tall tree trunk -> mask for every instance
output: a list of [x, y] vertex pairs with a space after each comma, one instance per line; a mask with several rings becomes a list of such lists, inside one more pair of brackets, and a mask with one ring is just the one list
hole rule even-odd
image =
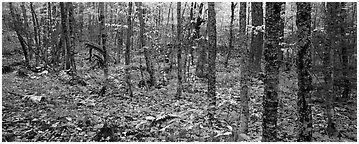
[[[28, 29], [29, 29], [28, 19], [27, 17], [25, 5], [25, 2], [22, 2], [21, 5], [22, 12], [23, 18], [23, 25], [24, 23], [23, 28], [25, 29], [24, 34], [26, 38], [27, 42], [27, 44], [31, 46], [32, 44], [32, 43]], [[23, 49], [23, 50], [25, 58], [25, 64], [27, 67], [31, 67], [30, 62], [32, 58], [32, 52], [28, 49]], [[26, 53], [27, 56], [25, 56]]]
[[[132, 2], [129, 2], [129, 6], [127, 18], [127, 24], [128, 26], [127, 31], [127, 35], [126, 44], [125, 63], [127, 67], [130, 65], [130, 51], [131, 45], [132, 29]], [[126, 80], [128, 87], [127, 91], [128, 93], [131, 97], [133, 96], [132, 89], [131, 79], [130, 75], [129, 70], [130, 69], [126, 68]]]
[[230, 24], [230, 28], [229, 33], [230, 31], [229, 40], [229, 49], [228, 51], [226, 60], [224, 66], [225, 64], [225, 68], [227, 68], [228, 64], [231, 54], [231, 52], [234, 46], [233, 45], [233, 38], [234, 40], [233, 33], [233, 28], [234, 16], [234, 12], [236, 4], [233, 2], [231, 2], [231, 17]]
[[324, 79], [326, 83], [326, 103], [327, 129], [327, 133], [329, 137], [333, 137], [336, 132], [337, 132], [335, 124], [333, 121], [334, 111], [333, 100], [334, 102], [334, 88], [333, 84], [334, 84], [333, 80], [334, 76], [334, 62], [333, 64], [334, 58], [334, 54], [335, 48], [339, 46], [338, 43], [337, 35], [339, 34], [338, 28], [340, 28], [339, 18], [340, 10], [340, 3], [338, 2], [328, 2], [326, 6], [326, 10], [325, 27], [327, 34], [327, 36], [325, 44], [325, 49], [323, 61], [325, 69], [324, 74]]
[[140, 49], [144, 49], [144, 53], [146, 64], [146, 69], [149, 74], [150, 78], [150, 85], [153, 86], [155, 85], [155, 80], [153, 66], [151, 61], [149, 52], [147, 48], [145, 47], [146, 43], [144, 35], [145, 31], [145, 24], [143, 19], [143, 15], [144, 11], [142, 7], [142, 2], [137, 2], [136, 5], [138, 8], [138, 16], [140, 23]]
[[103, 93], [100, 93], [104, 96], [106, 93], [107, 88], [108, 84], [108, 75], [109, 77], [108, 70], [108, 55], [106, 46], [107, 38], [105, 24], [105, 6], [104, 2], [100, 2], [99, 5], [99, 14], [100, 32], [99, 34], [101, 38], [100, 40], [101, 46], [102, 44], [102, 49], [104, 53], [103, 52], [104, 68], [103, 67], [104, 75], [104, 84], [101, 92]]
[[181, 9], [181, 2], [177, 2], [177, 58], [178, 68], [177, 66], [178, 72], [177, 70], [178, 83], [176, 97], [179, 98], [181, 97], [183, 88], [182, 87], [182, 57], [181, 59], [182, 51], [182, 26]]
[[[33, 3], [31, 1], [30, 3], [30, 7], [32, 16], [33, 24], [34, 35], [35, 43], [36, 46], [35, 46], [37, 50], [37, 53], [40, 53], [40, 40], [39, 36], [37, 17], [33, 7]], [[35, 65], [38, 66], [39, 64], [39, 56], [41, 55], [35, 55], [36, 63]]]
[[74, 12], [74, 7], [72, 3], [73, 2], [68, 2], [67, 4], [69, 16], [68, 21], [68, 25], [69, 29], [68, 38], [69, 42], [68, 51], [69, 55], [68, 55], [70, 62], [70, 66], [72, 70], [72, 72], [76, 73], [76, 66], [74, 58], [75, 42], [75, 35], [74, 28], [76, 24], [75, 25]]
[[69, 45], [68, 38], [67, 24], [66, 22], [68, 18], [67, 17], [67, 7], [66, 9], [63, 2], [60, 2], [61, 16], [62, 33], [61, 36], [63, 47], [62, 46], [63, 52], [61, 53], [63, 53], [64, 67], [62, 68], [67, 69], [71, 68], [70, 67], [70, 60], [68, 56], [70, 53], [68, 52], [69, 48], [68, 49]]
[[345, 2], [341, 2], [340, 5], [340, 10], [338, 18], [338, 33], [340, 34], [341, 38], [339, 41], [339, 42], [341, 46], [340, 52], [341, 50], [340, 56], [341, 54], [341, 58], [342, 70], [341, 68], [343, 79], [343, 85], [341, 86], [343, 90], [342, 93], [342, 97], [346, 102], [349, 98], [349, 95], [351, 90], [350, 87], [349, 74], [348, 76], [349, 68], [349, 59], [348, 44], [346, 44], [346, 28], [350, 27], [348, 26], [349, 23], [345, 21], [346, 16], [347, 18], [347, 13], [345, 7]]
[[277, 120], [278, 98], [279, 71], [278, 57], [279, 59], [279, 51], [281, 50], [282, 46], [279, 44], [283, 42], [284, 32], [284, 21], [281, 17], [282, 7], [285, 4], [281, 2], [267, 2], [266, 5], [266, 29], [265, 33], [266, 37], [266, 46], [264, 54], [265, 60], [266, 61], [265, 65], [265, 69], [266, 79], [264, 85], [265, 85], [264, 92], [263, 107], [264, 111], [263, 116], [263, 137], [262, 141], [264, 142], [277, 141]]
[[208, 2], [208, 21], [207, 26], [209, 41], [209, 57], [208, 61], [209, 65], [208, 72], [208, 95], [209, 103], [210, 111], [209, 109], [210, 115], [210, 120], [212, 121], [214, 117], [214, 115], [216, 104], [216, 67], [215, 63], [217, 51], [216, 48], [217, 43], [216, 24], [216, 23], [215, 2]]
[[241, 35], [244, 35], [246, 30], [246, 19], [247, 15], [246, 17], [247, 6], [246, 2], [240, 2], [240, 6], [239, 17], [239, 30]]
[[242, 113], [240, 117], [241, 127], [241, 133], [248, 134], [249, 113], [249, 100], [250, 102], [249, 95], [249, 87], [248, 89], [249, 81], [249, 68], [250, 64], [249, 57], [250, 49], [247, 44], [245, 40], [247, 39], [248, 39], [248, 35], [246, 33], [246, 19], [247, 3], [245, 2], [240, 2], [239, 21], [239, 35], [242, 35], [244, 40], [241, 40], [242, 44], [240, 45], [244, 45], [244, 51], [242, 54], [241, 59], [241, 63], [240, 67], [241, 71], [241, 77], [240, 75], [241, 81], [240, 80], [241, 87], [241, 91], [240, 92], [241, 96], [242, 108]]
[[309, 72], [311, 69], [311, 51], [310, 49], [311, 45], [311, 41], [310, 37], [311, 33], [311, 3], [305, 3], [297, 2], [296, 24], [298, 29], [298, 36], [300, 44], [299, 45], [297, 61], [298, 86], [299, 87], [298, 94], [298, 101], [297, 103], [299, 111], [299, 116], [298, 131], [299, 129], [298, 141], [301, 142], [305, 141], [310, 142], [312, 137], [312, 115], [311, 108], [308, 101], [311, 99], [312, 81], [311, 76]]
[[252, 30], [251, 49], [251, 58], [253, 65], [253, 69], [255, 73], [257, 73], [261, 71], [261, 63], [263, 47], [263, 32], [260, 31], [262, 30], [258, 30], [263, 24], [263, 6], [262, 2], [252, 2], [252, 24], [255, 28], [255, 30]]
[[85, 7], [84, 9], [84, 4], [80, 3], [79, 4], [79, 28], [78, 26], [79, 30], [78, 36], [80, 43], [83, 39], [83, 35], [84, 21], [84, 12], [83, 14]]
[[29, 67], [29, 62], [28, 55], [24, 39], [23, 40], [20, 34], [20, 30], [24, 28], [21, 28], [22, 24], [21, 26], [20, 18], [18, 14], [16, 14], [14, 9], [15, 9], [12, 4], [12, 2], [9, 3], [10, 15], [12, 16], [12, 20], [11, 25], [13, 26], [11, 26], [13, 30], [15, 30], [16, 33], [19, 41], [21, 45], [23, 52], [25, 60], [25, 66]]

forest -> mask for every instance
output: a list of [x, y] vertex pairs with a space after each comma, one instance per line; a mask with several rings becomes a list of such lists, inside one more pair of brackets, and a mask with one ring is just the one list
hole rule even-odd
[[2, 142], [357, 142], [357, 137], [357, 53], [357, 2], [351, 2], [2, 2], [2, 83]]

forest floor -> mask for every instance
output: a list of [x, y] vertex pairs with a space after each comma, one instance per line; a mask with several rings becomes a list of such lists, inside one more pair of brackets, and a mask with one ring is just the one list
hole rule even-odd
[[[238, 66], [232, 66], [231, 71], [218, 70], [217, 75], [217, 107], [214, 125], [210, 124], [208, 120], [207, 85], [204, 80], [192, 79], [186, 83], [181, 99], [174, 98], [176, 91], [176, 78], [170, 79], [168, 85], [162, 88], [146, 90], [134, 87], [134, 96], [130, 98], [125, 92], [125, 86], [123, 70], [123, 65], [111, 66], [109, 79], [110, 87], [105, 96], [101, 96], [97, 93], [100, 89], [103, 81], [101, 70], [91, 70], [84, 60], [78, 60], [78, 75], [88, 84], [85, 86], [72, 82], [70, 76], [64, 72], [56, 73], [35, 73], [19, 66], [14, 67], [15, 71], [2, 74], [2, 141], [63, 141], [70, 142], [89, 141], [169, 141], [196, 141], [200, 142], [207, 141], [215, 142], [220, 141], [232, 142], [239, 141], [245, 141], [256, 142], [261, 141], [262, 127], [262, 99], [264, 88], [263, 81], [256, 79], [250, 79], [250, 107], [249, 130], [248, 134], [239, 133], [241, 106], [239, 99], [240, 89], [239, 80], [240, 72]], [[293, 73], [280, 75], [281, 88], [279, 105], [278, 136], [281, 141], [296, 141], [295, 121], [297, 117], [296, 111], [295, 81], [287, 78]], [[349, 118], [345, 116], [337, 117], [347, 134], [351, 136], [355, 134], [355, 138], [348, 138], [341, 140], [326, 137], [322, 130], [325, 126], [324, 109], [313, 105], [314, 129], [314, 141], [356, 141], [356, 107], [355, 111], [355, 118]], [[13, 55], [9, 57], [3, 56], [3, 66], [20, 61], [21, 55]], [[134, 74], [132, 82], [137, 83], [139, 79]], [[339, 111], [344, 109], [336, 109]]]

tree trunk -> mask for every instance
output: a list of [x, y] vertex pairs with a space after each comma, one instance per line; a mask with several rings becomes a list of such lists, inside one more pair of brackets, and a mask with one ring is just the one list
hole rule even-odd
[[25, 60], [25, 66], [28, 67], [29, 65], [29, 60], [27, 51], [25, 43], [23, 39], [21, 39], [20, 31], [21, 27], [21, 24], [19, 15], [15, 13], [14, 7], [13, 6], [11, 1], [9, 4], [10, 14], [12, 17], [12, 23], [11, 21], [12, 26], [11, 26], [16, 33], [19, 41], [21, 45], [23, 52]]
[[340, 56], [341, 54], [341, 58], [342, 70], [341, 68], [343, 80], [343, 85], [341, 86], [343, 90], [342, 93], [342, 98], [345, 102], [346, 101], [349, 99], [350, 90], [351, 91], [350, 87], [349, 74], [348, 76], [349, 68], [349, 59], [348, 44], [346, 44], [346, 28], [350, 27], [349, 26], [345, 19], [347, 17], [347, 13], [345, 9], [345, 2], [341, 2], [340, 13], [337, 20], [338, 20], [338, 33], [340, 34], [341, 38], [339, 41], [339, 42], [341, 46], [341, 50]]
[[63, 54], [64, 62], [63, 64], [65, 65], [64, 68], [66, 70], [70, 68], [70, 61], [69, 57], [68, 57], [70, 53], [69, 50], [69, 42], [68, 37], [67, 24], [66, 22], [68, 18], [67, 17], [67, 7], [66, 9], [63, 2], [60, 2], [61, 16], [62, 33], [61, 35], [63, 47]]
[[[40, 42], [38, 27], [37, 17], [33, 7], [33, 4], [34, 3], [30, 2], [30, 7], [32, 16], [33, 24], [34, 35], [35, 43], [37, 51], [37, 53], [40, 53]], [[35, 55], [35, 58], [36, 64], [34, 65], [38, 66], [39, 64], [39, 56], [41, 55]]]
[[230, 31], [229, 40], [229, 48], [226, 60], [224, 66], [225, 64], [225, 68], [227, 68], [228, 64], [231, 54], [231, 52], [234, 46], [233, 45], [233, 38], [234, 40], [233, 33], [233, 28], [234, 16], [234, 12], [236, 4], [233, 2], [231, 2], [231, 17], [230, 24], [230, 28], [229, 33]]
[[106, 46], [107, 38], [105, 24], [105, 6], [104, 2], [100, 2], [99, 5], [99, 14], [100, 32], [99, 34], [101, 38], [100, 41], [101, 45], [102, 45], [104, 65], [103, 67], [104, 75], [104, 83], [103, 87], [101, 91], [102, 92], [101, 95], [105, 96], [108, 84], [108, 75], [109, 77], [108, 70], [108, 55]]
[[131, 45], [132, 29], [132, 11], [132, 2], [129, 2], [129, 6], [127, 18], [127, 26], [128, 24], [127, 33], [126, 46], [125, 61], [126, 67], [127, 65], [126, 72], [126, 80], [128, 87], [127, 91], [128, 93], [131, 97], [133, 96], [132, 89], [131, 79], [128, 67], [130, 64], [130, 51]]
[[240, 2], [240, 6], [239, 17], [239, 26], [240, 34], [243, 35], [245, 34], [246, 28], [246, 19], [247, 15], [246, 17], [247, 6], [246, 2]]
[[177, 61], [178, 65], [177, 69], [178, 69], [177, 73], [178, 81], [178, 85], [177, 90], [176, 97], [179, 98], [181, 97], [183, 88], [182, 87], [182, 57], [181, 59], [182, 51], [182, 26], [181, 9], [181, 2], [177, 2], [177, 51]]
[[311, 95], [310, 91], [312, 90], [312, 79], [310, 74], [311, 66], [311, 51], [310, 49], [311, 45], [311, 41], [310, 37], [311, 33], [311, 3], [303, 3], [297, 2], [296, 24], [298, 29], [298, 36], [300, 44], [299, 45], [297, 61], [298, 86], [299, 87], [298, 94], [298, 102], [297, 102], [299, 114], [299, 120], [298, 127], [299, 133], [298, 138], [298, 142], [310, 142], [312, 137], [312, 115], [311, 108], [309, 105], [309, 100], [311, 99]]
[[72, 72], [76, 73], [76, 66], [74, 58], [75, 42], [75, 35], [74, 28], [76, 24], [75, 25], [74, 12], [74, 7], [72, 3], [73, 2], [68, 2], [67, 4], [69, 16], [68, 20], [69, 24], [68, 23], [69, 29], [68, 37], [69, 43], [68, 49], [70, 64], [70, 66], [72, 70]]
[[140, 47], [141, 51], [143, 48], [144, 52], [144, 55], [146, 63], [146, 69], [149, 74], [150, 78], [150, 86], [155, 86], [155, 80], [153, 67], [150, 56], [148, 49], [145, 47], [146, 43], [144, 35], [145, 31], [145, 24], [143, 19], [143, 15], [144, 11], [142, 7], [142, 2], [137, 2], [136, 4], [138, 8], [138, 16], [140, 24]]
[[261, 63], [263, 47], [263, 32], [259, 29], [263, 24], [263, 6], [262, 2], [252, 2], [252, 26], [256, 27], [255, 28], [255, 30], [252, 30], [251, 49], [251, 53], [250, 51], [251, 57], [251, 63], [253, 63], [253, 67], [252, 70], [254, 70], [255, 74], [256, 74], [261, 71]]
[[277, 141], [277, 120], [278, 98], [279, 71], [278, 57], [279, 51], [283, 47], [279, 44], [283, 42], [284, 32], [284, 21], [281, 16], [282, 7], [284, 3], [280, 2], [270, 2], [266, 4], [266, 34], [266, 46], [264, 54], [265, 60], [266, 61], [265, 66], [265, 71], [266, 77], [264, 85], [265, 85], [264, 91], [263, 108], [264, 109], [263, 116], [263, 136], [262, 142], [271, 142]]
[[210, 111], [210, 120], [212, 121], [214, 117], [215, 108], [216, 106], [216, 64], [215, 66], [216, 54], [217, 54], [216, 49], [217, 42], [216, 35], [217, 37], [216, 30], [216, 22], [215, 3], [213, 2], [208, 2], [208, 20], [207, 27], [209, 39], [209, 59], [208, 64], [209, 62], [208, 75], [208, 95]]
[[336, 47], [339, 46], [337, 42], [338, 42], [337, 35], [339, 34], [337, 29], [340, 27], [339, 24], [339, 19], [338, 15], [340, 14], [340, 3], [338, 2], [328, 2], [326, 6], [326, 10], [325, 27], [327, 34], [327, 36], [325, 44], [325, 49], [323, 61], [325, 69], [324, 74], [324, 78], [326, 85], [326, 92], [325, 96], [326, 102], [326, 106], [327, 112], [326, 110], [327, 122], [327, 133], [329, 137], [333, 137], [337, 130], [336, 129], [335, 123], [333, 122], [334, 110], [333, 102], [334, 100], [334, 88], [333, 84], [334, 84], [333, 80], [334, 76], [334, 68], [333, 70], [334, 65], [333, 60], [334, 62], [334, 52]]

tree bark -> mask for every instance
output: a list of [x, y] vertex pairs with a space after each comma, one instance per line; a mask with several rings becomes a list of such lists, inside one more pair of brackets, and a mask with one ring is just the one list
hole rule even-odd
[[239, 17], [239, 27], [240, 33], [241, 35], [245, 35], [246, 27], [246, 19], [247, 15], [246, 17], [247, 6], [246, 2], [240, 2], [240, 6]]
[[312, 115], [311, 108], [308, 100], [311, 100], [312, 80], [310, 73], [311, 67], [311, 51], [310, 49], [311, 45], [311, 41], [310, 37], [311, 33], [311, 3], [304, 3], [298, 2], [297, 4], [296, 23], [298, 30], [299, 45], [297, 61], [298, 86], [299, 87], [298, 94], [298, 102], [297, 102], [299, 114], [298, 131], [299, 129], [298, 142], [310, 142], [312, 137]]
[[132, 89], [131, 79], [128, 66], [130, 65], [130, 50], [131, 46], [132, 28], [132, 2], [129, 2], [128, 5], [129, 6], [127, 18], [127, 26], [128, 24], [127, 33], [126, 46], [125, 59], [125, 63], [127, 67], [126, 70], [126, 80], [128, 87], [127, 91], [128, 93], [131, 97], [133, 96]]
[[76, 73], [76, 66], [74, 58], [75, 40], [75, 35], [74, 28], [76, 24], [75, 25], [74, 12], [74, 7], [72, 3], [73, 2], [67, 2], [68, 11], [69, 15], [68, 21], [69, 31], [68, 36], [69, 44], [68, 48], [69, 54], [68, 56], [70, 61], [70, 65], [72, 72]]
[[209, 61], [208, 76], [208, 95], [210, 111], [210, 119], [213, 120], [214, 116], [215, 109], [216, 103], [216, 67], [215, 63], [217, 50], [216, 49], [217, 42], [216, 35], [217, 37], [216, 30], [216, 22], [215, 3], [213, 2], [208, 2], [208, 20], [207, 27], [209, 39], [209, 58], [208, 63]]
[[262, 31], [258, 29], [263, 25], [263, 6], [262, 2], [252, 2], [252, 26], [256, 27], [255, 28], [255, 30], [252, 30], [251, 49], [251, 60], [253, 64], [253, 69], [252, 69], [256, 74], [261, 71], [261, 65], [263, 46], [263, 32], [260, 32]]
[[[30, 7], [32, 16], [33, 24], [34, 35], [35, 43], [37, 51], [37, 53], [41, 54], [40, 53], [40, 39], [38, 27], [38, 22], [36, 14], [33, 7], [33, 3], [31, 1], [30, 3]], [[35, 55], [35, 59], [36, 63], [35, 65], [38, 66], [39, 64], [40, 55]]]
[[63, 2], [60, 2], [61, 16], [62, 34], [61, 33], [63, 48], [63, 60], [64, 67], [63, 67], [65, 70], [70, 69], [70, 61], [69, 57], [70, 53], [69, 48], [69, 42], [67, 26], [67, 22], [66, 22], [68, 18], [67, 17], [67, 7], [66, 9]]
[[233, 2], [231, 2], [231, 14], [230, 27], [229, 34], [230, 32], [229, 37], [229, 49], [227, 55], [227, 56], [224, 66], [225, 64], [225, 68], [227, 68], [228, 64], [231, 54], [231, 52], [234, 46], [233, 45], [233, 38], [234, 40], [233, 33], [233, 28], [234, 16], [234, 12], [236, 4]]
[[278, 57], [279, 51], [283, 47], [279, 44], [283, 42], [284, 30], [284, 21], [281, 17], [282, 5], [285, 3], [279, 2], [270, 2], [266, 4], [266, 29], [265, 33], [266, 39], [266, 46], [264, 54], [265, 60], [266, 61], [265, 66], [265, 70], [266, 78], [264, 82], [265, 87], [264, 89], [263, 110], [264, 108], [263, 119], [263, 136], [262, 142], [273, 142], [278, 140], [277, 135], [277, 120], [278, 98], [279, 71]]
[[178, 85], [177, 90], [176, 97], [179, 98], [181, 97], [183, 88], [182, 87], [182, 57], [181, 59], [182, 51], [182, 26], [181, 9], [181, 2], [177, 2], [177, 61], [178, 65], [177, 69]]

